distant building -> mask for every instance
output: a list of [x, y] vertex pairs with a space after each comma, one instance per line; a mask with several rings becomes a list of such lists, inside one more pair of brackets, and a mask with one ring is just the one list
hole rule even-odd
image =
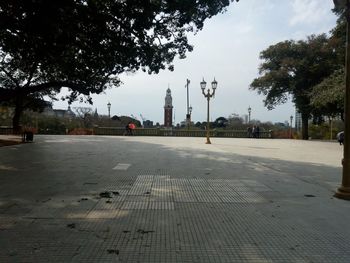
[[152, 128], [153, 126], [153, 121], [148, 120], [144, 120], [146, 121], [142, 121], [144, 122], [142, 123], [144, 128]]
[[58, 109], [54, 109], [56, 110], [53, 110], [55, 116], [57, 117], [64, 118], [66, 111], [67, 110]]
[[48, 106], [44, 109], [43, 113], [44, 115], [49, 116], [63, 118], [72, 118], [76, 116], [73, 111], [72, 111], [70, 106], [69, 105], [67, 110], [59, 109], [53, 109], [52, 106]]
[[247, 115], [243, 115], [242, 118], [244, 119], [244, 123], [247, 124], [249, 124], [249, 116]]
[[282, 128], [287, 128], [289, 126], [288, 122], [283, 123], [281, 122], [276, 122], [273, 124], [277, 127]]
[[172, 116], [173, 111], [172, 100], [171, 91], [169, 87], [166, 92], [165, 102], [164, 109], [164, 127], [169, 128], [173, 127], [172, 126]]
[[53, 116], [51, 117], [55, 116], [55, 113], [51, 105], [47, 106], [46, 106], [42, 113], [43, 115], [48, 116]]
[[99, 116], [97, 111], [97, 107], [96, 109], [95, 107], [94, 118], [98, 118]]

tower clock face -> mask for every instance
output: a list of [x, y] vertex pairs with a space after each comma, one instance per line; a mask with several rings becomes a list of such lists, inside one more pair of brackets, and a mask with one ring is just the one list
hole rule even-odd
[[171, 97], [167, 97], [166, 100], [166, 105], [171, 105], [172, 101], [172, 98]]
[[172, 102], [171, 91], [170, 89], [167, 89], [166, 93], [165, 102], [165, 106], [172, 106]]

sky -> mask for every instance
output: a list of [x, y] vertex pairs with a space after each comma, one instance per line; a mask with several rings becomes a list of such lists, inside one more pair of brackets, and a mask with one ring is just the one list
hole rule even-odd
[[[262, 62], [259, 58], [260, 52], [272, 45], [285, 40], [301, 40], [312, 34], [328, 33], [336, 24], [336, 17], [331, 11], [333, 4], [333, 0], [242, 0], [231, 3], [226, 12], [206, 20], [203, 30], [194, 35], [188, 35], [189, 41], [194, 47], [193, 51], [187, 54], [186, 59], [175, 59], [174, 64], [175, 68], [173, 72], [166, 70], [162, 71], [158, 74], [150, 75], [141, 71], [133, 74], [124, 74], [120, 76], [123, 84], [118, 87], [106, 90], [103, 94], [93, 95], [93, 105], [75, 102], [71, 107], [91, 107], [103, 116], [108, 114], [107, 103], [111, 102], [111, 115], [126, 116], [133, 115], [141, 120], [140, 114], [146, 119], [163, 124], [164, 118], [164, 106], [166, 91], [169, 86], [172, 94], [175, 118], [175, 124], [184, 120], [187, 112], [187, 100], [186, 79], [190, 79], [189, 90], [189, 97], [192, 108], [192, 121], [206, 121], [207, 115], [207, 102], [201, 92], [200, 83], [204, 77], [208, 88], [215, 77], [218, 84], [215, 96], [210, 102], [210, 118], [213, 122], [218, 117], [227, 117], [233, 113], [241, 116], [249, 114], [247, 108], [251, 106], [251, 119], [257, 119], [261, 121], [282, 122], [288, 121], [291, 115], [295, 114], [295, 107], [290, 101], [285, 104], [277, 106], [272, 110], [267, 110], [263, 103], [264, 97], [249, 89], [249, 84], [258, 76], [258, 67]], [[53, 104], [55, 109], [65, 109], [69, 106], [66, 101], [58, 101]]]

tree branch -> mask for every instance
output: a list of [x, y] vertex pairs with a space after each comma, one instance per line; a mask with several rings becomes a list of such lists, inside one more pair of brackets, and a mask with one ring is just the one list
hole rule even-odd
[[10, 89], [0, 88], [0, 101], [7, 101], [12, 99], [18, 96], [25, 96], [31, 94], [49, 89], [59, 89], [63, 87], [67, 87], [80, 92], [85, 89], [86, 87], [87, 86], [81, 83], [76, 83], [68, 81], [51, 81], [53, 82], [48, 82], [35, 85], [29, 86], [24, 89], [19, 90], [17, 89]]
[[0, 70], [4, 72], [9, 79], [14, 82], [14, 83], [17, 88], [20, 87], [19, 83], [17, 81], [10, 73], [10, 72], [7, 71], [4, 67], [0, 66]]

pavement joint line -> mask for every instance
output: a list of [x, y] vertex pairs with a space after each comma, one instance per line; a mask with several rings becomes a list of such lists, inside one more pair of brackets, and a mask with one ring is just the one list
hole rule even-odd
[[122, 163], [118, 163], [117, 166], [114, 167], [113, 170], [128, 170], [131, 165], [132, 164]]

